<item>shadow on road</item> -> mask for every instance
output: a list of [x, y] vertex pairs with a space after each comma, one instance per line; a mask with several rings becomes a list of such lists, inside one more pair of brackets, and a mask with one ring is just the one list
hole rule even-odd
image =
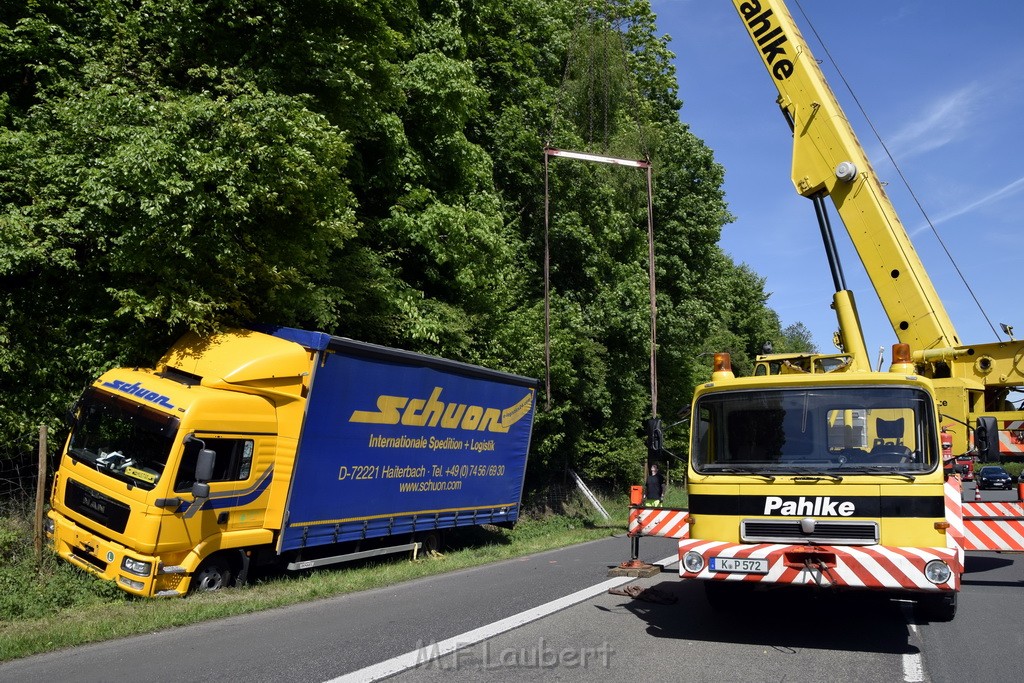
[[[962, 581], [962, 585], [981, 586], [1007, 586], [1016, 587], [1024, 585], [1024, 580], [1007, 578], [1006, 573], [997, 575], [1000, 570], [1011, 566], [1015, 563], [1013, 557], [994, 553], [970, 554], [965, 556], [964, 565], [965, 572]], [[996, 574], [985, 575], [992, 572]]]
[[675, 604], [654, 604], [637, 599], [623, 598], [618, 607], [635, 615], [647, 623], [647, 633], [655, 637], [721, 643], [726, 642], [758, 645], [784, 652], [813, 648], [818, 649], [904, 654], [918, 653], [920, 649], [908, 643], [909, 633], [901, 603], [870, 593], [840, 593], [782, 588], [748, 595], [732, 610], [713, 611], [706, 600], [701, 583], [666, 579], [655, 582], [652, 587], [676, 598]]
[[1011, 558], [995, 554], [978, 555], [976, 554], [969, 554], [965, 556], [964, 565], [965, 574], [980, 573], [991, 571], [1012, 565], [1015, 561]]

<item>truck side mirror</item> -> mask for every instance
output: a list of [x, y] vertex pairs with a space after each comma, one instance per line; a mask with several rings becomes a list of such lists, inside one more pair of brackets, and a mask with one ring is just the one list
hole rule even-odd
[[217, 454], [209, 449], [202, 449], [196, 459], [196, 483], [193, 484], [193, 497], [197, 499], [202, 499], [210, 498], [210, 486], [209, 482], [213, 477], [213, 463], [217, 458]]
[[996, 418], [989, 416], [981, 416], [977, 420], [974, 432], [974, 444], [982, 460], [988, 462], [994, 462], [998, 460], [999, 456], [998, 424]]
[[209, 498], [210, 492], [209, 482], [213, 477], [214, 465], [216, 457], [215, 451], [203, 447], [198, 453], [195, 471], [195, 482], [192, 488], [193, 497], [197, 499], [204, 499]]
[[195, 499], [205, 499], [209, 498], [210, 492], [210, 487], [208, 483], [195, 482], [192, 487], [192, 494]]
[[658, 457], [663, 447], [663, 425], [661, 419], [657, 418], [651, 418], [645, 421], [645, 426], [647, 438], [647, 445], [649, 453], [649, 459]]
[[214, 465], [216, 457], [216, 452], [210, 449], [204, 448], [199, 451], [196, 464], [194, 481], [201, 483], [206, 483], [213, 479]]

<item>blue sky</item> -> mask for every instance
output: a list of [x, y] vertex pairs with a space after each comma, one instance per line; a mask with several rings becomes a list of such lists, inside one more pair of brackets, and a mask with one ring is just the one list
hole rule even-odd
[[[1024, 338], [1024, 238], [1024, 3], [1013, 0], [974, 0], [968, 4], [919, 0], [788, 0], [790, 10], [886, 188], [963, 343], [982, 343], [1004, 338], [998, 323], [1014, 325], [1016, 338]], [[791, 136], [774, 100], [778, 94], [729, 0], [652, 0], [660, 34], [670, 34], [683, 106], [679, 117], [711, 148], [726, 174], [725, 195], [736, 221], [724, 229], [721, 245], [733, 257], [767, 278], [766, 288], [784, 326], [797, 322], [806, 324], [821, 352], [833, 352], [832, 333], [837, 327], [830, 305], [833, 287], [810, 201], [797, 195], [790, 180]], [[896, 338], [835, 211], [829, 206], [848, 288], [854, 290], [872, 363], [882, 345], [887, 359]], [[817, 32], [897, 163], [954, 260], [955, 267], [892, 166], [816, 36]], [[982, 314], [967, 285], [989, 318]]]

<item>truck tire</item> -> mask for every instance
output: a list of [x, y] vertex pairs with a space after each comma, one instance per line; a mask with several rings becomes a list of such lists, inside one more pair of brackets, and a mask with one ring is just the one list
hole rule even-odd
[[919, 618], [931, 622], [948, 622], [953, 620], [957, 612], [958, 592], [947, 594], [922, 596], [916, 600], [915, 611]]
[[202, 562], [193, 575], [190, 584], [189, 592], [210, 592], [230, 587], [233, 583], [234, 573], [232, 564], [226, 554], [215, 554]]
[[426, 532], [418, 533], [415, 540], [421, 543], [420, 552], [428, 555], [435, 552], [439, 552], [442, 544], [442, 535], [440, 530], [433, 530]]

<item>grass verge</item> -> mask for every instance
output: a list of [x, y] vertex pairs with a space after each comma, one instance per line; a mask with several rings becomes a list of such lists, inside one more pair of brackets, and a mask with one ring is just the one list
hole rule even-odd
[[[596, 521], [587, 510], [575, 504], [561, 514], [536, 514], [521, 520], [513, 531], [489, 527], [460, 530], [451, 535], [455, 548], [440, 556], [409, 560], [395, 558], [354, 566], [344, 566], [258, 579], [248, 586], [214, 593], [193, 595], [185, 599], [152, 600], [134, 599], [107, 582], [99, 581], [45, 552], [42, 566], [35, 565], [29, 516], [14, 512], [0, 517], [0, 662], [84, 644], [150, 632], [365, 590], [553, 549], [623, 533], [626, 525], [626, 501], [604, 503], [610, 509], [622, 512], [611, 521]], [[629, 553], [624, 540], [623, 553]]]

